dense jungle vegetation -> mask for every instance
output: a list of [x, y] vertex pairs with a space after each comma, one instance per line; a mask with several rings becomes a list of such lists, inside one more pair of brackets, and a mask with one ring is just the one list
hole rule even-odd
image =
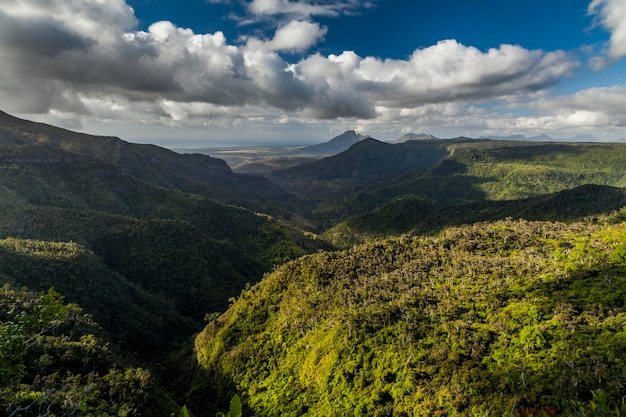
[[405, 237], [370, 243], [344, 252], [325, 252], [291, 261], [265, 277], [261, 283], [244, 292], [224, 315], [211, 322], [195, 341], [198, 361], [205, 373], [198, 375], [195, 389], [220, 395], [240, 391], [251, 415], [269, 416], [328, 415], [393, 416], [466, 415], [537, 415], [542, 411], [556, 415], [581, 410], [598, 395], [619, 405], [625, 392], [626, 312], [626, 226], [618, 214], [610, 219], [572, 223], [500, 221], [448, 229], [432, 237]]
[[[178, 408], [164, 387], [170, 378], [163, 374], [161, 363], [180, 349], [190, 345], [192, 335], [202, 329], [206, 315], [222, 312], [247, 284], [256, 282], [277, 263], [333, 246], [283, 220], [285, 212], [295, 225], [302, 222], [289, 208], [295, 199], [265, 179], [234, 175], [224, 162], [204, 155], [181, 155], [159, 147], [130, 144], [115, 138], [90, 136], [17, 119], [0, 112], [0, 284], [15, 288], [17, 300], [2, 306], [1, 331], [13, 332], [5, 339], [14, 353], [2, 359], [0, 372], [11, 372], [11, 378], [2, 380], [1, 410], [15, 417], [22, 415], [167, 415]], [[14, 307], [33, 304], [32, 298], [52, 290], [88, 316], [99, 336], [83, 346], [80, 337], [91, 337], [92, 329], [73, 329], [70, 322], [60, 333], [56, 324], [50, 327], [35, 315], [27, 318], [30, 328], [22, 326], [22, 316], [32, 312]], [[32, 344], [39, 332], [56, 346], [54, 355], [48, 344]], [[76, 400], [70, 395], [67, 400], [75, 405], [66, 407], [60, 402], [74, 383]], [[140, 382], [151, 388], [131, 389], [136, 372]], [[119, 392], [104, 380], [118, 377]], [[63, 362], [65, 349], [73, 367], [66, 367]], [[129, 388], [123, 387], [127, 372]], [[12, 368], [25, 370], [14, 374]]]
[[413, 141], [394, 145], [366, 138], [339, 154], [257, 176], [236, 174], [223, 161], [200, 154], [180, 154], [151, 145], [134, 145], [113, 137], [95, 137], [18, 119], [0, 112], [0, 411], [9, 416], [149, 416], [190, 415], [183, 403], [199, 417], [230, 409], [233, 417], [243, 406], [243, 415], [464, 416], [536, 415], [591, 416], [626, 416], [626, 350], [624, 301], [626, 288], [626, 145], [525, 143], [466, 139]]
[[0, 290], [0, 411], [8, 416], [68, 416], [72, 415], [93, 416], [158, 416], [169, 410], [177, 410], [177, 406], [163, 390], [159, 389], [150, 371], [132, 365], [111, 345], [108, 337], [96, 323], [76, 304], [65, 304], [61, 295], [53, 290], [37, 293], [5, 284]]

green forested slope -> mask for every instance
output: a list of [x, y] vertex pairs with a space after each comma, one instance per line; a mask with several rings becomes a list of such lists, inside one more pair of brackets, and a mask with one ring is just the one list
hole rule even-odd
[[616, 143], [593, 144], [589, 143], [570, 143], [568, 144], [544, 144], [540, 146], [516, 146], [485, 150], [479, 150], [457, 154], [455, 161], [467, 167], [467, 175], [482, 178], [484, 182], [479, 186], [485, 193], [487, 198], [497, 200], [522, 198], [534, 195], [551, 193], [583, 184], [609, 185], [619, 187], [626, 187], [626, 144]]
[[[236, 296], [247, 283], [257, 282], [275, 264], [331, 246], [277, 218], [245, 208], [222, 204], [207, 187], [215, 187], [240, 199], [247, 195], [251, 207], [278, 211], [288, 217], [290, 212], [282, 190], [276, 188], [259, 200], [256, 194], [268, 191], [261, 183], [268, 180], [234, 177], [223, 161], [200, 155], [180, 155], [158, 147], [134, 145], [115, 138], [95, 137], [22, 120], [0, 113], [0, 238], [31, 239], [45, 251], [64, 242], [76, 242], [80, 256], [64, 258], [63, 263], [52, 257], [34, 257], [19, 250], [2, 248], [0, 268], [17, 283], [37, 291], [55, 287], [71, 302], [79, 303], [121, 343], [143, 358], [154, 353], [162, 353], [198, 328], [205, 314], [225, 310], [231, 297]], [[263, 201], [275, 199], [276, 206], [266, 207]], [[255, 193], [245, 189], [249, 186], [255, 187]], [[196, 195], [182, 190], [198, 190]], [[284, 202], [287, 207], [276, 210]]]
[[322, 235], [340, 247], [347, 247], [370, 240], [409, 233], [416, 234], [431, 234], [439, 231], [446, 227], [507, 218], [533, 220], [572, 221], [595, 215], [600, 215], [626, 206], [626, 189], [595, 185], [585, 185], [551, 194], [515, 200], [488, 200], [457, 204], [431, 202], [413, 198], [403, 198], [385, 204], [369, 212], [351, 218], [334, 226]]
[[298, 200], [264, 178], [234, 174], [224, 161], [200, 154], [184, 155], [153, 145], [132, 144], [114, 137], [95, 136], [74, 132], [49, 125], [22, 120], [0, 111], [0, 160], [5, 164], [22, 164], [26, 163], [53, 164], [65, 162], [82, 162], [106, 164], [110, 167], [102, 171], [103, 175], [129, 175], [156, 186], [203, 195], [218, 203], [235, 204], [255, 210], [289, 217], [300, 205]]
[[287, 189], [314, 197], [318, 202], [313, 211], [313, 217], [324, 230], [354, 215], [362, 214], [400, 198], [412, 198], [440, 204], [463, 204], [476, 201], [515, 200], [553, 193], [589, 184], [624, 187], [626, 183], [626, 143], [544, 143], [460, 139], [434, 140], [392, 145], [371, 140], [361, 142], [344, 153], [309, 164], [273, 173], [269, 176]]
[[[270, 219], [234, 209], [216, 217], [211, 216], [210, 206], [200, 205], [195, 220], [190, 214], [189, 221], [174, 219], [137, 218], [112, 215], [101, 212], [54, 208], [26, 205], [16, 209], [6, 208], [0, 221], [2, 235], [38, 240], [43, 252], [54, 246], [65, 245], [57, 241], [72, 241], [80, 244], [66, 243], [81, 256], [64, 257], [61, 263], [52, 256], [34, 257], [20, 250], [27, 245], [20, 243], [18, 250], [0, 245], [0, 268], [19, 283], [37, 291], [55, 287], [72, 302], [79, 303], [119, 340], [127, 343], [130, 349], [143, 355], [162, 350], [185, 335], [189, 335], [206, 314], [225, 310], [231, 297], [236, 296], [247, 283], [254, 283], [274, 264], [328, 246], [323, 242], [303, 235]], [[196, 325], [185, 322], [182, 317], [192, 319]]]
[[619, 401], [626, 390], [626, 224], [609, 222], [565, 223], [501, 221], [448, 229], [433, 237], [408, 237], [369, 244], [344, 252], [314, 254], [289, 263], [267, 276], [260, 284], [244, 292], [225, 314], [209, 325], [196, 339], [197, 358], [206, 375], [196, 379], [192, 392], [204, 389], [225, 397], [228, 392], [240, 392], [251, 416], [330, 416], [534, 415], [542, 410], [555, 414], [572, 412], [592, 400], [592, 393]]
[[166, 297], [149, 288], [145, 288], [108, 267], [101, 259], [79, 244], [68, 242], [50, 242], [8, 238], [0, 240], [0, 275], [2, 283], [9, 283], [19, 288], [24, 287], [36, 291], [46, 291], [52, 287], [74, 303], [85, 306], [96, 322], [112, 335], [119, 346], [123, 347], [130, 353], [138, 354], [145, 358], [168, 349], [195, 330], [197, 326], [190, 317], [184, 317], [184, 311], [173, 304], [170, 294]]
[[451, 155], [441, 163], [422, 170], [414, 170], [367, 187], [366, 192], [386, 198], [412, 195], [426, 200], [445, 202], [464, 202], [482, 199], [495, 200], [508, 200], [552, 193], [586, 184], [606, 185], [620, 187], [626, 186], [626, 144], [618, 143], [608, 144], [573, 143], [563, 144], [541, 143], [511, 143], [495, 141], [470, 141], [450, 145]]

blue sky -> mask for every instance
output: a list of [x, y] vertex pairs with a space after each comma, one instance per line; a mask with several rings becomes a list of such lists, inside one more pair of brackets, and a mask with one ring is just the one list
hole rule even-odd
[[0, 109], [27, 118], [97, 134], [115, 135], [134, 142], [149, 142], [173, 147], [322, 142], [350, 128], [389, 141], [409, 132], [425, 132], [441, 137], [525, 134], [529, 137], [545, 133], [558, 139], [591, 134], [601, 140], [626, 139], [626, 6], [623, 0], [425, 1], [342, 0], [81, 0], [24, 0], [0, 3]]

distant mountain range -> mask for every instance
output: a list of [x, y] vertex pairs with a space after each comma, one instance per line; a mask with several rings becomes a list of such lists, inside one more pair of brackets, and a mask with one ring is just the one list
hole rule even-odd
[[[552, 137], [546, 134], [542, 134], [534, 136], [527, 136], [520, 134], [513, 135], [502, 136], [498, 135], [490, 135], [480, 136], [479, 139], [501, 140], [510, 141], [520, 141], [543, 142], [603, 142], [592, 134], [579, 134], [573, 137], [557, 138]], [[423, 133], [408, 133], [393, 141], [390, 143], [402, 143], [414, 140], [427, 140], [431, 139], [435, 140], [439, 138], [431, 134]], [[616, 142], [621, 142], [626, 141], [626, 139], [621, 139]]]
[[[504, 140], [509, 141], [521, 141], [544, 142], [601, 142], [601, 140], [590, 134], [581, 134], [567, 138], [554, 138], [548, 135], [544, 134], [529, 137], [521, 134], [504, 136], [492, 135], [480, 136], [479, 139]], [[393, 141], [390, 143], [402, 143], [414, 140], [418, 140], [441, 139], [433, 135], [425, 133], [408, 133]]]
[[517, 135], [501, 136], [492, 135], [488, 136], [481, 136], [481, 139], [503, 140], [514, 141], [522, 141], [545, 142], [602, 142], [598, 138], [593, 135], [589, 134], [580, 134], [570, 138], [565, 138], [557, 139], [545, 134], [529, 137], [524, 135], [518, 134]]
[[404, 143], [409, 141], [420, 140], [430, 140], [439, 139], [435, 136], [430, 134], [422, 133], [407, 133], [391, 143]]

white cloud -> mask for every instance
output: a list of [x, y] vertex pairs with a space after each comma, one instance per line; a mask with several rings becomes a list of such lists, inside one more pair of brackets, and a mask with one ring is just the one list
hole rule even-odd
[[[125, 0], [92, 0], [78, 1], [56, 0], [40, 1], [26, 0], [14, 2], [3, 2], [1, 13], [15, 19], [19, 22], [25, 22], [35, 24], [48, 22], [68, 32], [72, 32], [88, 38], [97, 39], [115, 37], [119, 31], [130, 30], [138, 24], [133, 9], [126, 4]], [[30, 28], [36, 30], [36, 25]]]
[[[132, 9], [122, 0], [84, 0], [73, 2], [62, 0], [20, 0], [0, 9], [0, 100], [3, 110], [20, 113], [46, 113], [58, 118], [85, 119], [87, 124], [100, 120], [202, 129], [208, 126], [224, 128], [280, 125], [293, 127], [312, 123], [370, 127], [374, 132], [383, 125], [400, 130], [409, 125], [432, 131], [440, 125], [460, 132], [463, 126], [473, 131], [515, 127], [551, 129], [555, 126], [586, 126], [603, 122], [623, 126], [622, 117], [616, 109], [626, 108], [621, 90], [587, 91], [579, 97], [544, 99], [534, 107], [549, 114], [544, 118], [528, 116], [519, 117], [479, 108], [476, 103], [515, 102], [541, 96], [579, 65], [577, 59], [561, 51], [547, 52], [508, 45], [482, 51], [450, 39], [416, 51], [406, 60], [362, 57], [350, 51], [328, 56], [316, 53], [291, 61], [282, 52], [303, 52], [324, 38], [328, 29], [306, 19], [313, 15], [342, 13], [360, 3], [355, 1], [313, 3], [279, 0], [254, 1], [250, 4], [260, 13], [284, 13], [305, 16], [304, 20], [292, 20], [277, 29], [270, 40], [249, 38], [245, 44], [230, 44], [222, 32], [199, 34], [166, 21], [153, 23], [146, 31], [137, 30], [137, 20]], [[567, 110], [559, 114], [558, 105]]]
[[272, 49], [277, 50], [303, 51], [316, 43], [327, 34], [327, 28], [322, 28], [319, 24], [305, 21], [293, 21], [279, 28], [271, 42], [269, 43]]
[[318, 2], [309, 1], [269, 0], [252, 0], [248, 6], [251, 13], [255, 15], [294, 15], [307, 18], [313, 16], [337, 16], [344, 12], [352, 11], [360, 6], [360, 1], [351, 0]]
[[[553, 85], [576, 65], [575, 61], [562, 52], [547, 53], [506, 45], [485, 52], [451, 41], [443, 41], [432, 47], [416, 50], [408, 60], [383, 60], [371, 57], [360, 57], [351, 52], [326, 57], [316, 54], [293, 63], [286, 61], [277, 51], [302, 51], [321, 39], [327, 31], [316, 23], [295, 20], [279, 28], [270, 41], [251, 40], [244, 46], [230, 45], [222, 33], [199, 34], [166, 21], [152, 24], [147, 31], [128, 30], [128, 26], [136, 20], [131, 9], [120, 0], [105, 3], [100, 0], [86, 0], [64, 8], [55, 20], [49, 20], [41, 1], [23, 0], [20, 8], [10, 9], [4, 20], [12, 23], [2, 28], [9, 36], [4, 36], [1, 49], [6, 80], [0, 84], [4, 96], [14, 96], [18, 90], [28, 91], [18, 110], [31, 105], [31, 111], [45, 111], [56, 108], [68, 91], [79, 91], [88, 96], [118, 96], [133, 101], [158, 101], [164, 99], [179, 102], [201, 102], [222, 106], [267, 105], [290, 112], [300, 112], [310, 117], [326, 119], [341, 117], [371, 118], [376, 116], [375, 106], [398, 108], [421, 106], [429, 103], [462, 100], [504, 99], [544, 89]], [[42, 28], [46, 22], [50, 29], [26, 42], [20, 35], [29, 27]], [[38, 95], [30, 89], [36, 85], [43, 86]], [[103, 36], [92, 37], [96, 26]], [[106, 9], [105, 4], [111, 4], [111, 10]]]
[[626, 112], [623, 111], [626, 107], [626, 86], [614, 86], [616, 87], [594, 88], [582, 90], [572, 95], [548, 98], [539, 101], [532, 106], [554, 116], [568, 120], [570, 124], [577, 124], [583, 126], [596, 126], [603, 125], [617, 127], [626, 127]]
[[626, 3], [622, 0], [593, 0], [588, 7], [588, 13], [596, 16], [602, 26], [608, 30], [611, 34], [608, 51], [609, 56], [613, 58], [620, 58], [626, 55]]
[[304, 51], [314, 45], [326, 35], [327, 29], [314, 22], [294, 20], [278, 28], [272, 40], [266, 41], [262, 41], [255, 38], [248, 39], [248, 46], [252, 49], [263, 49], [279, 51], [298, 52]]
[[[490, 134], [503, 135], [525, 133], [527, 137], [545, 133], [555, 138], [572, 138], [581, 134], [592, 134], [603, 140], [615, 140], [624, 138], [624, 128], [626, 128], [626, 115], [623, 111], [626, 105], [626, 87], [619, 86], [606, 88], [592, 88], [580, 91], [575, 94], [544, 98], [530, 103], [519, 103], [517, 108], [510, 106], [513, 112], [508, 114], [500, 112], [488, 111], [483, 111], [481, 118], [485, 126], [481, 134]], [[523, 115], [517, 114], [516, 110], [522, 110]]]
[[460, 100], [483, 100], [504, 99], [529, 94], [549, 88], [571, 72], [578, 64], [576, 60], [562, 52], [545, 53], [541, 51], [529, 51], [517, 46], [506, 45], [484, 52], [472, 47], [465, 46], [453, 40], [446, 40], [428, 48], [416, 50], [408, 60], [384, 60], [372, 57], [361, 58], [352, 52], [345, 52], [338, 56], [332, 55], [327, 58], [316, 55], [298, 63], [302, 79], [315, 80], [319, 83], [325, 82], [333, 89], [340, 88], [354, 92], [367, 101], [388, 107], [416, 107], [435, 102], [448, 102]]

